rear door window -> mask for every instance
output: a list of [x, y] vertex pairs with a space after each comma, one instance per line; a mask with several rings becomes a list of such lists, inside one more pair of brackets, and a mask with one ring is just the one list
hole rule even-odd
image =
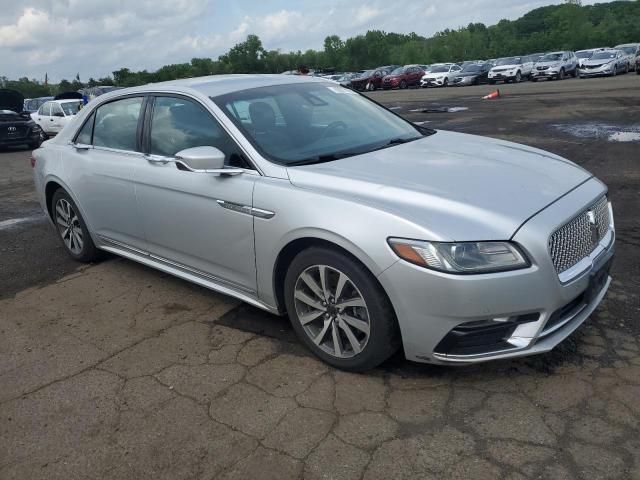
[[133, 97], [119, 100], [108, 103], [99, 107], [96, 112], [95, 123], [93, 134], [93, 145], [96, 146], [128, 151], [140, 151], [137, 147], [137, 131], [141, 108], [143, 101], [143, 97]]
[[38, 115], [43, 116], [50, 116], [50, 114], [51, 102], [46, 102], [40, 107], [38, 111]]

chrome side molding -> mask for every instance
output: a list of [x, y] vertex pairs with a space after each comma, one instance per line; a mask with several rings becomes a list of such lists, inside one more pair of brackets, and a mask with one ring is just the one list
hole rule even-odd
[[240, 213], [254, 216], [260, 218], [264, 219], [268, 219], [272, 218], [275, 214], [275, 212], [270, 211], [249, 206], [227, 201], [221, 200], [216, 200], [217, 204], [223, 208]]

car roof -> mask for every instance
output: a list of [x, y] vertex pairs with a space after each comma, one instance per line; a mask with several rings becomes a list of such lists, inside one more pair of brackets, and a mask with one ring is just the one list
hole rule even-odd
[[103, 95], [104, 98], [114, 98], [133, 93], [141, 93], [158, 91], [177, 92], [188, 90], [195, 90], [204, 95], [213, 97], [248, 89], [270, 86], [307, 83], [311, 82], [324, 83], [329, 81], [320, 77], [293, 75], [271, 74], [229, 74], [227, 75], [215, 75], [174, 80], [143, 85], [114, 91]]
[[640, 46], [640, 43], [627, 43], [625, 44], [620, 44], [613, 48], [615, 48], [616, 49], [620, 47], [631, 47]]

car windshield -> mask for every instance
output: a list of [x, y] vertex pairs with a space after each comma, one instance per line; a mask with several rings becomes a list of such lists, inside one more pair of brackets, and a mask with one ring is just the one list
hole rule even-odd
[[590, 51], [579, 51], [575, 53], [578, 58], [588, 58], [592, 56], [594, 52]]
[[634, 47], [620, 47], [620, 49], [628, 55], [631, 55], [636, 53], [636, 48]]
[[561, 59], [563, 55], [562, 53], [551, 53], [543, 56], [540, 61], [543, 62], [557, 61]]
[[73, 102], [65, 102], [60, 104], [66, 116], [69, 116], [77, 114], [83, 102], [80, 100]]
[[482, 67], [483, 66], [475, 64], [471, 64], [466, 66], [465, 66], [463, 70], [461, 71], [471, 73], [480, 72]]
[[594, 54], [591, 58], [592, 60], [596, 60], [611, 59], [616, 58], [616, 52], [608, 52], [604, 51], [602, 52], [598, 52]]
[[520, 57], [508, 57], [510, 58], [505, 58], [499, 59], [496, 63], [497, 66], [506, 65], [515, 65], [520, 63]]
[[431, 73], [437, 73], [448, 72], [450, 67], [448, 66], [436, 66], [431, 69]]
[[253, 145], [268, 159], [284, 165], [297, 165], [325, 162], [360, 154], [419, 139], [425, 136], [425, 130], [410, 123], [350, 89], [322, 82], [277, 85], [238, 91], [212, 98], [215, 102]]
[[372, 76], [374, 72], [374, 70], [368, 70], [364, 72], [360, 74], [359, 74], [358, 78], [364, 78]]
[[404, 67], [399, 67], [401, 68], [397, 68], [390, 73], [393, 75], [399, 75], [404, 73]]

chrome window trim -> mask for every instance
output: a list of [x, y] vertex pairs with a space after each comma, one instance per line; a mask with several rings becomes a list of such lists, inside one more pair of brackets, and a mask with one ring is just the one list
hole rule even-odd
[[140, 157], [144, 157], [144, 154], [141, 152], [126, 150], [117, 149], [109, 147], [98, 146], [92, 145], [93, 150], [101, 151], [109, 153], [123, 154], [131, 156]]

